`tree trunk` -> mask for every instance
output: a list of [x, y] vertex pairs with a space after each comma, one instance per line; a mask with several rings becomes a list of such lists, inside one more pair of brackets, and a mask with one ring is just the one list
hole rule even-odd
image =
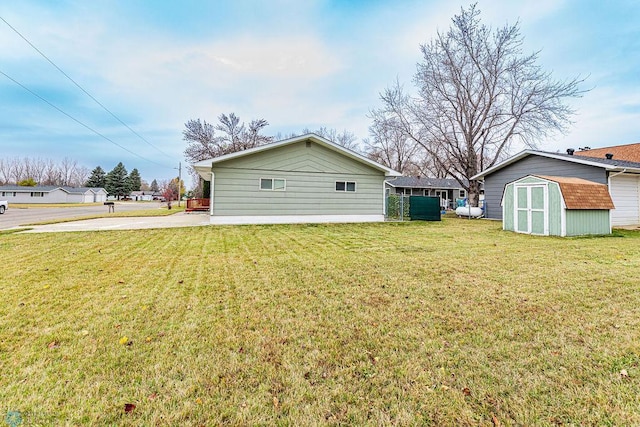
[[468, 202], [470, 207], [478, 207], [479, 205], [480, 186], [480, 182], [475, 180], [473, 180], [469, 182]]

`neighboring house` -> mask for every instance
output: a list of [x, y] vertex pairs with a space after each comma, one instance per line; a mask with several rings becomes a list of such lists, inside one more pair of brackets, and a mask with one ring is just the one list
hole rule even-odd
[[607, 185], [615, 207], [611, 212], [611, 224], [615, 226], [640, 225], [640, 163], [613, 158], [597, 158], [573, 155], [573, 150], [568, 150], [568, 154], [529, 150], [525, 150], [506, 160], [480, 173], [471, 179], [484, 180], [485, 204], [485, 214], [486, 218], [503, 219], [502, 207], [501, 203], [505, 185], [528, 175], [542, 175], [560, 177], [579, 178], [598, 183]]
[[198, 162], [193, 165], [201, 177], [210, 183], [210, 206], [211, 224], [342, 222], [371, 222], [384, 220], [385, 198], [385, 177], [401, 175], [395, 171], [317, 135], [309, 134], [288, 139]]
[[583, 157], [602, 158], [606, 158], [607, 155], [611, 155], [613, 159], [617, 159], [622, 160], [640, 163], [640, 143], [636, 143], [634, 144], [620, 145], [594, 149], [582, 150], [578, 150], [574, 152], [574, 155]]
[[132, 191], [130, 195], [129, 196], [130, 199], [134, 201], [152, 201], [155, 194], [151, 191]]
[[10, 185], [0, 186], [0, 196], [10, 202], [17, 203], [83, 203], [104, 202], [107, 198], [107, 193], [104, 188], [74, 187], [48, 186], [36, 186], [30, 187]]
[[538, 175], [530, 175], [506, 184], [502, 200], [503, 214], [503, 229], [527, 234], [565, 236], [596, 234], [602, 235], [611, 233], [611, 224], [610, 211], [614, 206], [606, 185], [578, 178], [558, 177]]
[[455, 208], [454, 204], [456, 199], [462, 199], [467, 197], [467, 193], [457, 180], [453, 179], [444, 179], [420, 177], [398, 177], [386, 180], [387, 194], [396, 194], [438, 197], [441, 199], [440, 207], [451, 208]]

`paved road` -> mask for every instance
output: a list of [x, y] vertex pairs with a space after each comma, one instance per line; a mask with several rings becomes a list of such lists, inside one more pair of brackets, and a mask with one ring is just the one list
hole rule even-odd
[[[9, 208], [4, 214], [0, 215], [0, 229], [7, 229], [17, 227], [24, 224], [40, 222], [55, 219], [60, 219], [107, 213], [109, 208], [103, 205], [95, 206], [84, 206], [80, 205], [71, 207], [57, 208], [45, 208], [31, 207], [27, 209], [13, 208], [9, 204]], [[161, 206], [160, 202], [115, 202], [115, 208], [116, 212], [136, 210], [160, 208]]]

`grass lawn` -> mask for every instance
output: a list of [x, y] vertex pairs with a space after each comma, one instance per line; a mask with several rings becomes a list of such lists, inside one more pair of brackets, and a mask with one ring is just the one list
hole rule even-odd
[[27, 425], [275, 425], [345, 424], [350, 425], [640, 425], [640, 232], [620, 231], [613, 237], [579, 238], [545, 238], [503, 232], [499, 222], [446, 219], [440, 223], [212, 227], [129, 231], [0, 235], [0, 248], [4, 261], [0, 266], [0, 399], [3, 419], [19, 418]]

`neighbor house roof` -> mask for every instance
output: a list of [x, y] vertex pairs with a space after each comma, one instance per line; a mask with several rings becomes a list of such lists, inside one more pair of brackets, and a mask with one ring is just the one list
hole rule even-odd
[[613, 171], [621, 171], [640, 172], [640, 162], [636, 162], [613, 158], [614, 159], [596, 158], [558, 153], [533, 150], [525, 150], [492, 167], [491, 167], [472, 177], [472, 180], [484, 179], [486, 176], [503, 168], [524, 158], [532, 155], [560, 160], [597, 167]]
[[622, 160], [640, 163], [640, 143], [636, 143], [632, 144], [620, 145], [579, 151], [575, 151], [574, 155], [583, 157], [600, 158], [604, 158], [606, 154], [612, 154], [614, 159]]
[[352, 159], [384, 172], [386, 176], [401, 176], [399, 172], [380, 164], [360, 154], [339, 145], [327, 139], [313, 133], [303, 135], [267, 144], [245, 150], [224, 155], [195, 163], [193, 166], [203, 178], [208, 179], [211, 169], [214, 164], [237, 158], [248, 156], [257, 153], [309, 140], [327, 148], [340, 153]]
[[564, 177], [537, 175], [533, 176], [558, 183], [564, 199], [565, 203], [567, 209], [613, 209], [615, 208], [606, 185], [579, 178], [571, 177]]
[[453, 179], [445, 179], [421, 177], [398, 177], [396, 178], [389, 179], [385, 182], [392, 187], [411, 188], [425, 188], [448, 189], [459, 189], [463, 188], [457, 180]]

